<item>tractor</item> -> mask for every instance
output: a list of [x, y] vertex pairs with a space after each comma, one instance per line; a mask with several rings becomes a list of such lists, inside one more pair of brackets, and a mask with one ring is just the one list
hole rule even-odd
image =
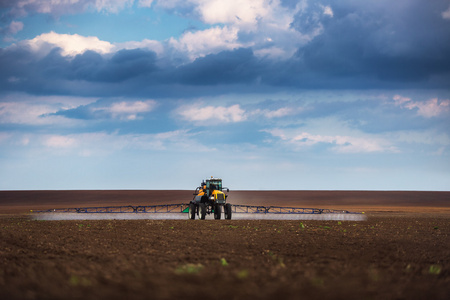
[[224, 191], [229, 192], [229, 189], [225, 187], [222, 187], [222, 179], [216, 178], [211, 177], [210, 179], [203, 180], [200, 186], [195, 189], [193, 199], [189, 205], [189, 219], [195, 219], [196, 214], [199, 219], [204, 220], [207, 214], [214, 213], [214, 219], [218, 220], [221, 219], [222, 210], [224, 212], [224, 217], [230, 221], [232, 214], [231, 204], [225, 202], [228, 196]]

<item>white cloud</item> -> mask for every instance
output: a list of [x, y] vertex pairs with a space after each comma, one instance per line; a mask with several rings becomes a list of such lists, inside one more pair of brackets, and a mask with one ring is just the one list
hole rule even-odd
[[334, 14], [330, 6], [323, 6], [323, 14], [332, 17], [334, 16]]
[[218, 24], [215, 27], [200, 31], [186, 33], [179, 39], [174, 38], [170, 39], [170, 45], [180, 53], [188, 53], [190, 60], [212, 53], [217, 53], [218, 51], [234, 49], [238, 47], [251, 47], [256, 56], [273, 59], [284, 59], [292, 56], [299, 47], [310, 41], [313, 37], [299, 32], [291, 27], [295, 15], [300, 8], [299, 4], [294, 9], [283, 7], [280, 1], [258, 0], [254, 1], [236, 0], [223, 1], [219, 0], [174, 0], [170, 1], [158, 1], [157, 6], [170, 10], [187, 6], [195, 13], [188, 16], [197, 14], [200, 20], [208, 24]]
[[[213, 148], [209, 148], [198, 143], [195, 139], [196, 134], [192, 134], [185, 130], [174, 130], [176, 131], [165, 132], [154, 134], [127, 134], [121, 135], [116, 132], [112, 133], [99, 132], [62, 135], [33, 135], [33, 141], [38, 141], [39, 145], [42, 146], [56, 154], [63, 155], [75, 155], [84, 157], [91, 156], [103, 156], [127, 149], [127, 151], [136, 150], [171, 151], [189, 151], [202, 152], [216, 150]], [[32, 147], [37, 146], [33, 143]]]
[[209, 1], [197, 1], [197, 9], [201, 16], [203, 21], [210, 24], [224, 23], [225, 24], [236, 24], [243, 28], [250, 27], [254, 27], [259, 20], [267, 16], [274, 7], [278, 5], [277, 1], [253, 0], [254, 1], [242, 0], [229, 0], [225, 1], [219, 0], [211, 0]]
[[218, 106], [216, 107], [212, 106], [208, 106], [202, 107], [198, 106], [185, 106], [178, 109], [178, 114], [182, 116], [185, 120], [198, 123], [207, 124], [211, 124], [215, 125], [221, 123], [232, 123], [245, 121], [247, 117], [244, 110], [240, 108], [240, 105], [233, 105], [228, 107]]
[[442, 12], [442, 18], [448, 20], [450, 20], [450, 5], [449, 7], [446, 11]]
[[[47, 55], [54, 47], [61, 47], [63, 56], [73, 56], [91, 50], [103, 54], [112, 53], [122, 49], [128, 49], [145, 48], [155, 52], [160, 57], [176, 57], [180, 63], [226, 50], [231, 50], [242, 47], [251, 47], [257, 57], [279, 60], [291, 57], [299, 47], [309, 42], [313, 36], [296, 31], [291, 25], [301, 5], [292, 9], [282, 6], [280, 0], [257, 0], [253, 1], [241, 0], [182, 0], [163, 1], [145, 0], [136, 1], [130, 0], [92, 0], [52, 1], [50, 6], [48, 1], [23, 0], [19, 6], [35, 12], [57, 14], [76, 13], [92, 8], [98, 11], [116, 12], [135, 2], [141, 7], [151, 7], [155, 6], [169, 10], [176, 10], [181, 7], [190, 11], [189, 17], [197, 16], [203, 22], [217, 26], [203, 30], [186, 32], [179, 37], [172, 37], [165, 41], [157, 41], [145, 39], [141, 41], [131, 41], [113, 44], [93, 36], [86, 37], [76, 34], [60, 34], [53, 32], [41, 34], [33, 39], [21, 42], [43, 56]], [[331, 9], [324, 8], [324, 13], [329, 14]]]
[[50, 31], [52, 32], [42, 34], [30, 40], [26, 40], [19, 42], [19, 46], [27, 46], [33, 51], [38, 53], [42, 56], [47, 55], [53, 48], [58, 47], [62, 49], [61, 55], [66, 56], [74, 56], [83, 53], [88, 50], [94, 51], [101, 54], [107, 54], [116, 52], [123, 49], [135, 49], [139, 48], [143, 49], [147, 49], [154, 52], [158, 55], [162, 55], [165, 51], [163, 43], [158, 41], [146, 39], [139, 41], [131, 41], [120, 43], [111, 43], [101, 40], [97, 37], [93, 36], [83, 36], [76, 34], [61, 34]]
[[44, 141], [44, 145], [51, 148], [68, 148], [72, 147], [76, 145], [76, 141], [75, 139], [70, 137], [57, 135], [47, 137]]
[[153, 0], [139, 0], [138, 3], [139, 6], [142, 7], [151, 7], [151, 6], [153, 2]]
[[[131, 6], [134, 2], [136, 0], [95, 0], [95, 4], [94, 4], [97, 11], [104, 11], [116, 13], [123, 9], [123, 8], [127, 6]], [[70, 0], [73, 1], [80, 1], [78, 0]], [[66, 2], [68, 1], [63, 1]]]
[[411, 100], [411, 98], [405, 97], [403, 97], [399, 95], [395, 95], [393, 98], [393, 101], [394, 99], [396, 105], [400, 106], [407, 102], [410, 102]]
[[95, 51], [99, 53], [104, 54], [111, 52], [114, 47], [110, 42], [102, 41], [96, 37], [92, 36], [85, 37], [77, 34], [69, 35], [71, 34], [59, 34], [52, 31], [49, 33], [45, 33], [38, 36], [31, 40], [29, 40], [22, 42], [30, 47], [33, 51], [42, 53], [42, 55], [46, 55], [52, 48], [57, 47], [62, 48], [62, 55], [67, 56], [74, 56], [83, 53], [88, 50]]
[[153, 110], [156, 105], [156, 101], [152, 100], [147, 100], [145, 101], [138, 101], [130, 102], [124, 101], [120, 102], [116, 102], [107, 107], [94, 108], [93, 111], [101, 111], [106, 112], [112, 116], [113, 118], [117, 118], [123, 120], [135, 120], [138, 118], [138, 114], [149, 112]]
[[264, 130], [273, 136], [282, 140], [285, 144], [290, 145], [297, 149], [301, 149], [321, 144], [327, 144], [332, 146], [331, 149], [336, 152], [343, 153], [358, 153], [381, 152], [395, 152], [396, 150], [394, 147], [390, 146], [388, 142], [382, 139], [378, 138], [357, 137], [336, 135], [335, 136], [325, 135], [317, 135], [306, 132], [302, 132], [298, 134], [279, 129], [275, 129], [271, 130]]
[[417, 110], [417, 114], [427, 118], [435, 117], [441, 114], [450, 112], [450, 100], [438, 100], [438, 98], [429, 99], [429, 100], [421, 102], [417, 101], [412, 101], [412, 98], [403, 97], [399, 95], [395, 95], [393, 98], [396, 105], [405, 108], [412, 110]]
[[243, 46], [238, 41], [238, 30], [235, 28], [226, 27], [215, 27], [201, 31], [193, 32], [187, 32], [182, 35], [179, 40], [171, 38], [168, 43], [178, 51], [186, 53], [192, 61], [197, 57], [201, 57], [213, 53], [217, 53], [224, 50], [231, 50]]
[[51, 115], [62, 109], [68, 109], [76, 107], [82, 104], [87, 104], [97, 100], [93, 98], [58, 96], [43, 96], [39, 97], [20, 94], [11, 94], [0, 98], [0, 124], [8, 124], [39, 125], [50, 125], [71, 126], [78, 123], [78, 121], [72, 119], [68, 119], [61, 116]]
[[0, 124], [13, 124], [36, 125], [42, 125], [59, 124], [66, 123], [63, 117], [57, 116], [45, 116], [49, 114], [56, 112], [58, 108], [52, 105], [46, 104], [25, 103], [21, 102], [4, 102], [0, 104]]
[[302, 109], [296, 108], [283, 107], [276, 110], [266, 110], [268, 109], [262, 110], [258, 110], [254, 113], [259, 114], [261, 114], [267, 118], [271, 119], [274, 118], [279, 118], [296, 114]]

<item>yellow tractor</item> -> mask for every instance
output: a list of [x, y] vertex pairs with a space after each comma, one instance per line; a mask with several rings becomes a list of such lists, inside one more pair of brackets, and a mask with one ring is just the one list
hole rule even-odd
[[222, 186], [222, 179], [216, 178], [210, 177], [212, 178], [202, 181], [201, 186], [197, 187], [193, 195], [194, 195], [193, 199], [189, 205], [189, 219], [195, 219], [196, 214], [200, 220], [204, 220], [207, 214], [214, 213], [214, 219], [221, 219], [222, 209], [224, 212], [224, 217], [230, 221], [232, 214], [231, 204], [225, 202], [228, 196], [224, 191], [229, 192], [229, 189]]

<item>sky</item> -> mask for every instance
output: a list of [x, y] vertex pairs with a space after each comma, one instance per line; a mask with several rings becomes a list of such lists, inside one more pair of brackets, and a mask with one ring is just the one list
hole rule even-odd
[[195, 189], [202, 180], [212, 176], [222, 178], [225, 186], [233, 190], [450, 190], [450, 0], [368, 0], [315, 1], [297, 0], [0, 0], [0, 190], [129, 189]]

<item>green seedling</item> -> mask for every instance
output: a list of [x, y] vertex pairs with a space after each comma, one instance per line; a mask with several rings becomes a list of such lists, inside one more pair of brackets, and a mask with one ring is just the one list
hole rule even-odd
[[75, 275], [72, 275], [69, 280], [70, 285], [75, 286], [90, 286], [91, 284], [90, 280], [84, 277], [80, 277]]
[[196, 274], [200, 272], [204, 267], [202, 264], [187, 264], [177, 268], [175, 271], [176, 274]]
[[440, 227], [436, 226], [432, 229], [438, 230], [439, 228]]
[[221, 258], [221, 260], [220, 261], [222, 266], [228, 266], [228, 263], [225, 258]]
[[249, 272], [246, 270], [242, 270], [240, 271], [236, 274], [237, 278], [243, 280], [241, 279], [245, 279], [249, 276]]
[[431, 265], [429, 268], [429, 274], [438, 275], [441, 273], [441, 266], [439, 265]]
[[305, 229], [305, 225], [301, 222], [299, 226], [301, 229]]
[[229, 225], [229, 228], [233, 228], [234, 229], [238, 228], [238, 226]]

